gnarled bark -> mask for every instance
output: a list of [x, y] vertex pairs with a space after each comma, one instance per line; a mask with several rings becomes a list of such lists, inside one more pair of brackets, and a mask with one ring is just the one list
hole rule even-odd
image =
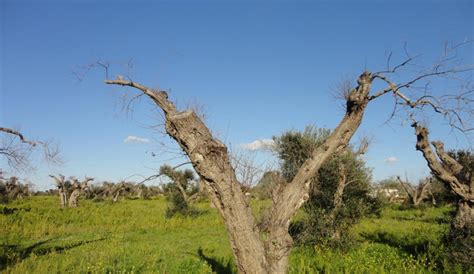
[[87, 188], [87, 183], [95, 179], [87, 177], [80, 183], [76, 178], [71, 178], [72, 181], [73, 191], [70, 196], [69, 199], [69, 206], [72, 207], [78, 207], [79, 205], [79, 197], [82, 191]]
[[55, 181], [58, 191], [60, 198], [60, 203], [62, 208], [65, 208], [67, 205], [67, 191], [65, 183], [65, 176], [64, 176], [60, 174], [57, 177], [53, 175], [49, 175], [49, 177], [53, 178]]
[[176, 141], [188, 156], [209, 193], [211, 200], [223, 218], [228, 233], [238, 269], [242, 273], [286, 273], [288, 266], [288, 258], [293, 242], [288, 230], [291, 219], [309, 196], [310, 185], [315, 175], [324, 162], [335, 153], [346, 147], [362, 120], [367, 103], [373, 75], [366, 71], [358, 79], [358, 87], [349, 92], [345, 116], [337, 127], [324, 143], [313, 152], [311, 157], [304, 163], [295, 176], [292, 182], [280, 187], [273, 197], [273, 204], [267, 218], [268, 222], [261, 230], [257, 227], [255, 220], [231, 165], [227, 148], [222, 142], [212, 136], [209, 130], [201, 120], [192, 110], [180, 111], [169, 101], [166, 93], [148, 88], [137, 83], [120, 79], [106, 81], [107, 84], [112, 84], [132, 87], [138, 89], [148, 96], [164, 111], [166, 132]]
[[463, 167], [444, 151], [444, 146], [442, 142], [437, 141], [431, 143], [435, 149], [435, 151], [433, 151], [429, 141], [429, 134], [428, 129], [415, 122], [412, 126], [415, 128], [417, 138], [416, 149], [422, 152], [424, 157], [427, 162], [429, 167], [438, 180], [444, 183], [457, 195], [459, 199], [456, 216], [453, 221], [452, 226], [456, 231], [461, 231], [467, 235], [471, 235], [474, 231], [474, 180], [468, 176], [463, 176]]

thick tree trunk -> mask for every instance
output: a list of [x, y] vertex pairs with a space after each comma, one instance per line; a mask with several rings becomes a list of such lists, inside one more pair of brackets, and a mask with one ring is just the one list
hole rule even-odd
[[79, 198], [82, 191], [87, 188], [87, 186], [88, 182], [94, 180], [93, 178], [86, 177], [81, 183], [75, 178], [73, 176], [72, 180], [73, 182], [72, 184], [74, 189], [69, 198], [69, 206], [72, 207], [78, 207], [79, 205]]
[[109, 84], [115, 84], [137, 88], [150, 97], [165, 113], [165, 130], [180, 146], [192, 162], [193, 166], [208, 190], [210, 198], [224, 220], [238, 269], [242, 273], [286, 273], [288, 268], [288, 258], [293, 242], [288, 230], [291, 219], [304, 202], [308, 199], [310, 187], [314, 177], [324, 162], [335, 153], [346, 147], [361, 122], [367, 104], [372, 78], [370, 73], [366, 72], [359, 77], [359, 86], [351, 91], [347, 99], [347, 108], [346, 113], [340, 124], [329, 137], [324, 144], [314, 151], [311, 158], [306, 161], [295, 176], [292, 182], [281, 187], [280, 191], [275, 192], [273, 199], [273, 204], [267, 219], [268, 223], [260, 232], [230, 162], [229, 154], [225, 145], [213, 137], [209, 130], [195, 113], [191, 109], [180, 113], [168, 99], [166, 93], [162, 91], [158, 92], [139, 84], [121, 79], [105, 81]]
[[69, 206], [72, 207], [77, 207], [79, 206], [79, 202], [78, 202], [80, 194], [80, 189], [74, 189], [69, 198]]
[[65, 208], [67, 205], [67, 193], [66, 195], [65, 191], [60, 191], [59, 193], [61, 205], [62, 208]]
[[473, 237], [474, 235], [474, 209], [473, 204], [467, 201], [462, 201], [458, 203], [456, 215], [454, 219], [452, 224], [455, 229], [461, 231], [465, 231], [466, 233], [470, 233]]
[[458, 203], [456, 215], [451, 225], [449, 236], [449, 241], [448, 250], [450, 250], [451, 258], [456, 262], [461, 264], [471, 270], [474, 266], [473, 257], [474, 259], [474, 207], [472, 202], [462, 201]]
[[342, 205], [342, 199], [345, 187], [347, 186], [347, 177], [345, 168], [343, 164], [341, 164], [339, 172], [340, 172], [340, 177], [338, 183], [333, 199], [334, 211], [338, 210]]
[[53, 175], [49, 175], [49, 177], [53, 178], [55, 180], [57, 188], [58, 188], [58, 195], [59, 193], [61, 207], [64, 208], [66, 207], [68, 203], [66, 186], [65, 185], [65, 178], [63, 175], [59, 174], [58, 177], [57, 177]]
[[431, 170], [438, 180], [449, 186], [452, 191], [456, 194], [459, 199], [457, 206], [457, 213], [451, 224], [450, 239], [453, 250], [452, 254], [456, 254], [453, 258], [467, 265], [473, 266], [472, 259], [474, 255], [474, 180], [468, 176], [464, 176], [463, 167], [445, 152], [443, 143], [439, 142], [432, 142], [435, 152], [432, 149], [429, 140], [429, 133], [426, 128], [414, 122], [413, 126], [416, 130], [417, 140], [416, 149], [421, 151]]

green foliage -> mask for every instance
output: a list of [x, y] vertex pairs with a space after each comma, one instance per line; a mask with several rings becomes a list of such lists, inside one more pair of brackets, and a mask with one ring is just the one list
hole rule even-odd
[[165, 217], [170, 218], [177, 214], [184, 216], [189, 216], [194, 217], [200, 214], [198, 210], [189, 205], [189, 201], [186, 200], [189, 195], [195, 194], [198, 190], [197, 185], [190, 183], [195, 180], [195, 176], [193, 171], [188, 169], [184, 170], [176, 170], [170, 166], [166, 165], [160, 166], [160, 174], [166, 175], [167, 177], [171, 179], [171, 182], [165, 185], [164, 188], [165, 192], [168, 193], [168, 198], [170, 205], [167, 209]]
[[351, 230], [352, 234], [357, 235], [359, 241], [368, 241], [374, 243], [381, 243], [398, 249], [418, 260], [423, 262], [429, 269], [433, 270], [453, 272], [457, 273], [462, 271], [462, 266], [456, 263], [450, 259], [448, 247], [444, 240], [449, 233], [449, 229], [454, 209], [451, 205], [437, 208], [433, 207], [428, 207], [420, 209], [409, 209], [400, 210], [400, 206], [394, 205], [383, 210], [379, 219], [365, 219]]
[[441, 205], [452, 204], [456, 204], [459, 199], [458, 198], [455, 193], [451, 191], [449, 186], [444, 183], [443, 183], [436, 179], [434, 179], [431, 184], [431, 191], [437, 203], [437, 204]]
[[170, 218], [176, 215], [195, 217], [200, 214], [199, 210], [196, 209], [188, 204], [188, 203], [184, 198], [182, 194], [175, 188], [171, 190], [170, 191], [168, 197], [170, 204], [167, 209], [165, 214], [166, 218]]
[[[458, 150], [451, 150], [446, 153], [450, 156], [460, 164], [463, 166], [463, 171], [455, 177], [459, 178], [460, 183], [470, 182], [473, 177], [474, 169], [474, 153], [469, 150], [460, 149]], [[431, 190], [437, 203], [441, 205], [446, 204], [455, 204], [458, 202], [459, 198], [450, 188], [448, 185], [435, 179], [432, 184]]]
[[[369, 196], [371, 176], [371, 171], [352, 149], [348, 149], [330, 158], [320, 169], [314, 180], [309, 199], [303, 207], [306, 214], [298, 221], [293, 223], [289, 231], [298, 243], [311, 245], [332, 242], [339, 245], [348, 242], [345, 232], [361, 218], [370, 213], [376, 213], [381, 204], [378, 200]], [[275, 137], [276, 149], [277, 154], [281, 161], [281, 168], [283, 176], [289, 183], [300, 167], [311, 155], [314, 150], [323, 144], [331, 131], [327, 129], [320, 129], [313, 127], [308, 127], [302, 132], [296, 132], [292, 131], [284, 133], [281, 137]], [[335, 204], [335, 195], [341, 176], [341, 172], [345, 173], [347, 185], [344, 189], [342, 197], [342, 204]]]
[[281, 171], [284, 178], [289, 182], [293, 179], [301, 165], [309, 158], [314, 150], [321, 145], [330, 134], [330, 129], [318, 128], [311, 126], [307, 126], [303, 132], [291, 131], [285, 133], [278, 137], [274, 137], [275, 145], [275, 151], [281, 162]]
[[[461, 216], [466, 213], [461, 213], [459, 210], [463, 209], [467, 211], [473, 210], [474, 204], [468, 201], [462, 201], [463, 205], [458, 201], [458, 213], [457, 211], [458, 218], [466, 218], [462, 221], [467, 222], [462, 228], [452, 225], [448, 237], [446, 237], [450, 258], [454, 261], [462, 265], [466, 268], [474, 268], [474, 262], [473, 258], [474, 254], [474, 221], [467, 216]], [[474, 174], [474, 153], [469, 150], [452, 150], [447, 153], [463, 167], [461, 172], [455, 175], [458, 179], [460, 183], [466, 184], [466, 189], [469, 189], [474, 182], [473, 172]], [[455, 198], [459, 200], [459, 196]]]
[[458, 149], [460, 150], [452, 150], [448, 152], [448, 155], [455, 159], [459, 164], [463, 166], [463, 174], [459, 174], [461, 181], [465, 181], [470, 182], [471, 177], [472, 179], [472, 175], [474, 172], [474, 153], [468, 150]]

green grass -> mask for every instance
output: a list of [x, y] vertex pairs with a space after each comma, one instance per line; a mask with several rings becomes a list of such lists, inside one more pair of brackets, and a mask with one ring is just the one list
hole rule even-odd
[[[115, 204], [104, 202], [97, 203], [82, 200], [79, 208], [60, 209], [57, 197], [33, 197], [0, 207], [0, 246], [1, 270], [8, 273], [57, 273], [61, 272], [86, 273], [210, 273], [214, 271], [221, 273], [236, 272], [230, 247], [223, 224], [215, 209], [209, 208], [209, 202], [196, 205], [204, 213], [195, 218], [164, 218], [167, 204], [163, 198], [152, 200], [125, 200]], [[401, 211], [393, 208], [383, 209], [381, 218], [366, 218], [351, 231], [357, 242], [353, 247], [343, 250], [334, 250], [322, 247], [299, 247], [294, 249], [290, 258], [290, 273], [431, 273], [447, 269], [440, 269], [442, 245], [440, 240], [447, 231], [451, 207]], [[254, 214], [259, 215], [268, 202], [253, 202]]]

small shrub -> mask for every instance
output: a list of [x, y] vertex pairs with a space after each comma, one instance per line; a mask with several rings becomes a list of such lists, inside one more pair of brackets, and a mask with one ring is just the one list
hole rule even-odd
[[199, 215], [199, 211], [193, 207], [190, 206], [186, 201], [183, 196], [178, 190], [174, 189], [175, 190], [171, 190], [168, 199], [171, 204], [167, 209], [165, 214], [166, 218], [170, 218], [176, 215], [194, 217]]

